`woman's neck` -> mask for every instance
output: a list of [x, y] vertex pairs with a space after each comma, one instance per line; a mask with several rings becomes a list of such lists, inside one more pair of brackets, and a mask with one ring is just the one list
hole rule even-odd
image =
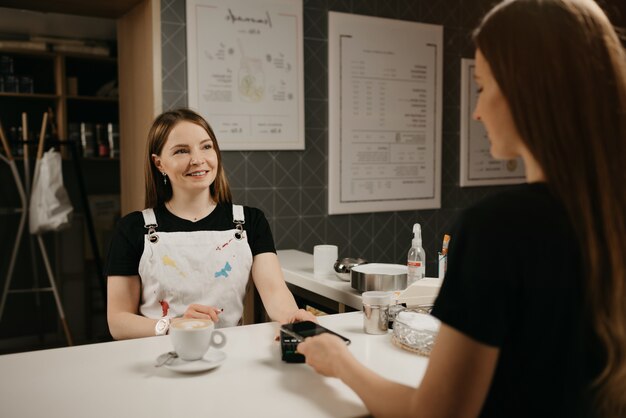
[[527, 183], [544, 182], [546, 181], [544, 172], [542, 168], [534, 157], [529, 151], [521, 154], [522, 159], [524, 162]]
[[196, 221], [202, 219], [210, 214], [216, 206], [209, 194], [200, 194], [202, 195], [190, 196], [173, 196], [165, 205], [169, 211], [178, 217], [192, 221]]

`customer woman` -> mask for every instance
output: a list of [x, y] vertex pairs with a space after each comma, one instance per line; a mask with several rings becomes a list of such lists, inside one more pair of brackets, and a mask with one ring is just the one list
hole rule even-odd
[[488, 13], [473, 36], [477, 48], [475, 74], [481, 92], [473, 116], [485, 125], [495, 159], [523, 158], [528, 184], [489, 198], [461, 214], [449, 252], [449, 267], [432, 314], [443, 321], [424, 377], [417, 390], [386, 380], [359, 364], [340, 340], [329, 335], [310, 338], [297, 347], [311, 366], [324, 375], [339, 377], [356, 392], [375, 416], [450, 417], [626, 417], [626, 169], [626, 55], [606, 16], [592, 0], [507, 0]]
[[267, 220], [261, 210], [232, 204], [231, 193], [224, 171], [217, 139], [209, 124], [192, 110], [180, 109], [158, 115], [149, 132], [145, 165], [145, 211], [131, 213], [120, 220], [111, 244], [108, 260], [108, 297], [107, 316], [111, 334], [116, 339], [122, 339], [166, 334], [171, 322], [183, 317], [212, 319], [219, 328], [237, 325], [242, 317], [244, 295], [251, 274], [269, 316], [277, 321], [315, 320], [313, 315], [298, 308], [284, 281]]

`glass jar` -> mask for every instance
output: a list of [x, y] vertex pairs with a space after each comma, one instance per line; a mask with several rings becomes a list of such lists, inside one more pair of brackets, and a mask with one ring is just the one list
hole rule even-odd
[[367, 291], [362, 294], [364, 325], [364, 332], [370, 334], [386, 334], [388, 330], [389, 306], [390, 308], [392, 297], [392, 292], [376, 291]]

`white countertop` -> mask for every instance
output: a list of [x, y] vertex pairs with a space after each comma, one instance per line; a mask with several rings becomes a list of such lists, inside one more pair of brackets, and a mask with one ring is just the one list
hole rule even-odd
[[[279, 343], [274, 340], [277, 323], [267, 323], [222, 329], [229, 341], [222, 350], [228, 356], [224, 364], [213, 370], [196, 374], [180, 374], [167, 369], [154, 367], [155, 357], [172, 349], [169, 336], [138, 339], [0, 356], [0, 415], [7, 418], [100, 417], [106, 418], [129, 417], [137, 418], [182, 417], [351, 417], [367, 415], [367, 411], [358, 397], [339, 380], [322, 377], [304, 364], [286, 364], [281, 361]], [[402, 383], [414, 386], [420, 382], [426, 369], [427, 359], [395, 347], [390, 340], [390, 335], [376, 336], [362, 333], [362, 312], [325, 316], [319, 319], [321, 324], [351, 339], [350, 349], [358, 359], [383, 376]]]
[[326, 277], [316, 277], [313, 273], [313, 255], [296, 250], [279, 250], [277, 252], [286, 282], [302, 288], [337, 302], [358, 310], [362, 310], [362, 301], [361, 294], [356, 290], [351, 287], [350, 281], [344, 281], [340, 279], [335, 275]]

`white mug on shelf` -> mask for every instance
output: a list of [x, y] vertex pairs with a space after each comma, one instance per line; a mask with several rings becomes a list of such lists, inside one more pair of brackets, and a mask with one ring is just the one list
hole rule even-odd
[[334, 276], [334, 265], [338, 257], [338, 247], [335, 245], [316, 245], [313, 252], [314, 258], [314, 276], [319, 277], [329, 277]]

